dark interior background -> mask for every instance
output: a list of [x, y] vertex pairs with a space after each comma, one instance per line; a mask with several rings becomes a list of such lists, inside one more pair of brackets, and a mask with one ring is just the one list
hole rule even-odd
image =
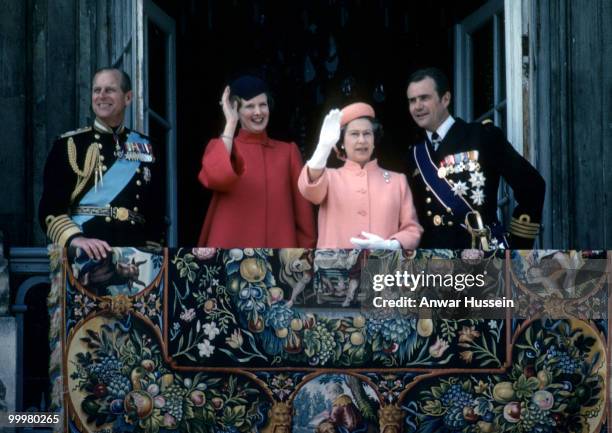
[[[481, 0], [413, 2], [394, 0], [363, 1], [329, 0], [279, 2], [262, 0], [248, 1], [187, 1], [155, 0], [158, 5], [177, 23], [177, 121], [179, 245], [193, 245], [196, 241], [211, 196], [197, 181], [201, 156], [208, 140], [222, 131], [224, 121], [218, 102], [225, 84], [234, 77], [247, 72], [260, 74], [269, 82], [275, 101], [268, 130], [269, 135], [278, 139], [297, 142], [306, 160], [316, 143], [321, 121], [328, 109], [363, 100], [373, 105], [384, 128], [383, 142], [376, 151], [381, 165], [389, 169], [401, 171], [407, 146], [417, 138], [418, 131], [409, 116], [405, 92], [407, 76], [419, 67], [434, 66], [442, 68], [453, 81], [453, 26], [486, 2]], [[150, 36], [150, 74], [153, 78], [156, 61], [155, 34]], [[335, 51], [330, 42], [333, 38]]]

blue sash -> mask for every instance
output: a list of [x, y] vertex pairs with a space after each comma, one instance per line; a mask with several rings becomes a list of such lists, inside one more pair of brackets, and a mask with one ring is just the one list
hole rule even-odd
[[439, 202], [446, 208], [450, 208], [454, 215], [464, 220], [467, 213], [474, 210], [462, 196], [454, 194], [451, 186], [447, 180], [438, 176], [438, 169], [431, 158], [429, 151], [425, 142], [414, 146], [414, 158], [425, 183], [430, 189]]
[[[127, 185], [133, 177], [140, 165], [140, 161], [136, 160], [130, 160], [119, 158], [115, 162], [103, 176], [103, 181], [97, 188], [93, 187], [83, 196], [77, 206], [86, 206], [103, 207], [110, 203]], [[149, 143], [145, 138], [134, 132], [130, 132], [125, 143]], [[75, 215], [70, 218], [77, 224], [81, 226], [95, 216], [93, 215]]]
[[[455, 195], [449, 182], [444, 178], [438, 176], [438, 169], [431, 158], [427, 144], [424, 142], [414, 146], [414, 157], [423, 179], [426, 184], [437, 199], [443, 206], [452, 210], [453, 215], [458, 216], [462, 222], [468, 213], [474, 210], [466, 200], [461, 196]], [[494, 221], [489, 227], [491, 235], [491, 239], [496, 239], [499, 245], [508, 248], [508, 243], [505, 237], [505, 231], [502, 225]], [[463, 223], [461, 226], [467, 229]]]

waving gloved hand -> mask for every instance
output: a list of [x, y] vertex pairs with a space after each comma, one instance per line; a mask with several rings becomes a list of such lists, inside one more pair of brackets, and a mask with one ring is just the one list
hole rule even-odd
[[369, 233], [364, 231], [360, 234], [366, 239], [358, 238], [354, 237], [350, 238], [350, 242], [359, 248], [364, 249], [377, 249], [396, 250], [401, 249], [401, 244], [395, 239], [388, 239], [386, 240], [379, 236], [375, 234]]
[[332, 109], [326, 116], [323, 122], [318, 143], [314, 153], [307, 163], [308, 167], [315, 169], [321, 169], [325, 168], [327, 160], [332, 149], [338, 141], [340, 137], [340, 131], [341, 111], [337, 109]]

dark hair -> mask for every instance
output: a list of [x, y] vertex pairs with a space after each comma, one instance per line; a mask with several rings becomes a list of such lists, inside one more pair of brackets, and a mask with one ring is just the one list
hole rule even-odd
[[95, 79], [97, 75], [103, 72], [114, 72], [119, 73], [120, 77], [120, 87], [123, 93], [126, 93], [132, 90], [132, 85], [130, 76], [124, 71], [118, 68], [110, 67], [103, 67], [96, 70], [92, 78], [92, 86]]
[[[374, 143], [375, 147], [379, 145], [382, 139], [383, 135], [383, 128], [381, 123], [375, 118], [368, 116], [363, 116], [356, 119], [368, 119], [371, 123], [374, 136]], [[347, 127], [352, 121], [345, 125], [341, 129], [340, 138], [338, 142], [338, 151], [341, 156], [346, 157], [346, 152], [344, 148], [344, 139], [347, 129]]]
[[[273, 110], [275, 102], [273, 97], [270, 91], [261, 92], [265, 94], [267, 98], [267, 102], [269, 109], [270, 113]], [[237, 109], [240, 109], [242, 105], [242, 100], [244, 99], [237, 95], [234, 95], [230, 94], [230, 102], [237, 102]]]
[[439, 68], [433, 67], [428, 68], [420, 69], [411, 74], [408, 80], [407, 87], [412, 83], [419, 82], [427, 78], [431, 78], [435, 84], [435, 89], [438, 94], [440, 98], [445, 94], [450, 91], [448, 78], [446, 76]]

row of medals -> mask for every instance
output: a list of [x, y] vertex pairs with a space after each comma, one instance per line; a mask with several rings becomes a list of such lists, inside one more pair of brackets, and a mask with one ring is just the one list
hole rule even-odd
[[[121, 145], [116, 141], [114, 155], [118, 158], [123, 158], [129, 160], [145, 162], [154, 162], [154, 157], [150, 153], [146, 153], [140, 150], [136, 143], [125, 143], [127, 150], [122, 149]], [[145, 146], [147, 144], [142, 144]]]
[[438, 169], [437, 173], [439, 178], [446, 178], [449, 174], [460, 173], [466, 171], [472, 172], [480, 170], [480, 163], [471, 160], [466, 163], [462, 161], [457, 163], [447, 163], [446, 158], [441, 163], [441, 165]]

